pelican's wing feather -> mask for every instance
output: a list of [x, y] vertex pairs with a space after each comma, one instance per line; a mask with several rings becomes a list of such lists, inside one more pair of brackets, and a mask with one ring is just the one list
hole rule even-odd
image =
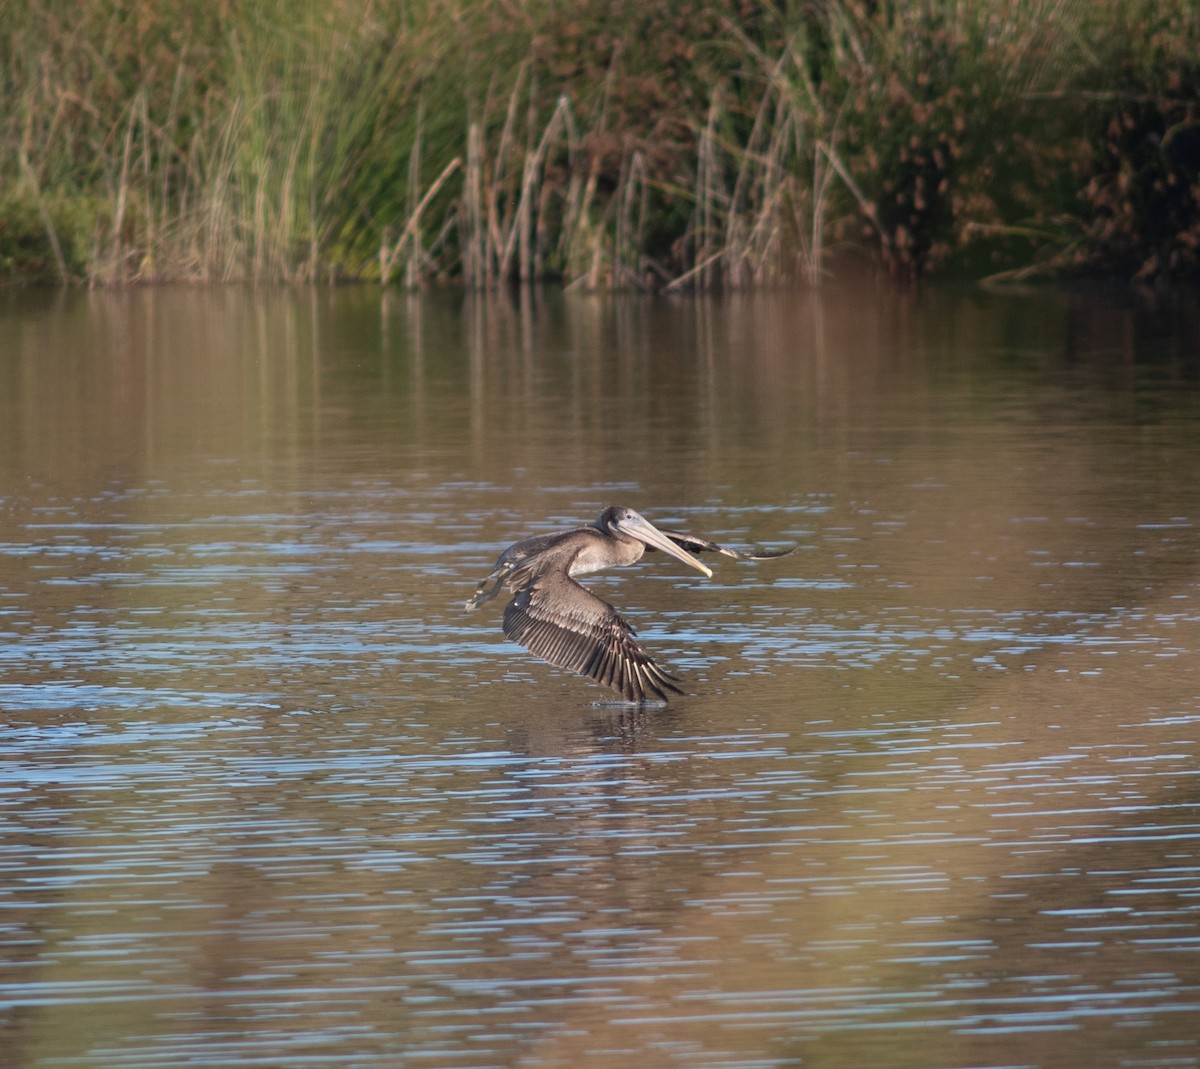
[[633, 627], [610, 605], [561, 572], [553, 571], [529, 576], [506, 607], [503, 619], [503, 633], [542, 659], [554, 665], [591, 678], [618, 691], [629, 702], [643, 702], [648, 698], [666, 701], [668, 692], [683, 693], [673, 682], [675, 678], [656, 665], [636, 639]]

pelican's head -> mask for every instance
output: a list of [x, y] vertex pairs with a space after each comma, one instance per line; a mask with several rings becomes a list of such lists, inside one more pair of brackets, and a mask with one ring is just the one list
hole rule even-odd
[[633, 509], [621, 506], [608, 506], [602, 513], [597, 523], [600, 529], [615, 536], [633, 538], [650, 547], [661, 550], [702, 572], [706, 577], [711, 577], [713, 571], [682, 548]]

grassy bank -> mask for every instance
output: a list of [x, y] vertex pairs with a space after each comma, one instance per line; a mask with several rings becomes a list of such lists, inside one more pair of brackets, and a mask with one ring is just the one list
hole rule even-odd
[[704, 289], [818, 280], [843, 256], [870, 260], [900, 279], [940, 272], [1193, 277], [1200, 273], [1200, 18], [1193, 0], [807, 0], [681, 0], [667, 5], [623, 0], [409, 0], [34, 0], [0, 6], [4, 108], [0, 121], [0, 277], [114, 283], [166, 280], [378, 278], [411, 286], [448, 278], [473, 287], [547, 278], [585, 287]]

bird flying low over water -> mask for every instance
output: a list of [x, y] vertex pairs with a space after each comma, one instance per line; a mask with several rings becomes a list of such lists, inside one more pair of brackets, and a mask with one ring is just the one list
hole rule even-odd
[[506, 586], [514, 595], [503, 613], [503, 633], [546, 662], [591, 678], [620, 692], [628, 702], [666, 701], [669, 693], [682, 694], [677, 678], [659, 667], [636, 639], [634, 629], [615, 608], [577, 583], [575, 577], [638, 562], [647, 550], [661, 550], [710, 577], [712, 571], [692, 554], [711, 551], [740, 560], [762, 560], [786, 556], [797, 548], [752, 554], [720, 546], [698, 536], [658, 529], [632, 508], [609, 506], [595, 523], [560, 534], [539, 535], [517, 542], [505, 550], [466, 604], [467, 612], [478, 608]]

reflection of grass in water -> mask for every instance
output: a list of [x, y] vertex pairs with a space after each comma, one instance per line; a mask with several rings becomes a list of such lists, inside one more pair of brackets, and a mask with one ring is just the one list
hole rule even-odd
[[0, 124], [0, 150], [16, 180], [0, 193], [0, 271], [110, 283], [143, 280], [398, 278], [410, 286], [452, 275], [475, 287], [550, 277], [586, 287], [742, 288], [823, 275], [834, 252], [858, 247], [902, 278], [940, 267], [1097, 267], [1144, 274], [1195, 272], [1200, 218], [1195, 196], [1200, 28], [1185, 0], [881, 4], [841, 1], [759, 9], [694, 2], [660, 7], [625, 1], [570, 6], [318, 3], [73, 5], [48, 0], [0, 9], [9, 110]]

